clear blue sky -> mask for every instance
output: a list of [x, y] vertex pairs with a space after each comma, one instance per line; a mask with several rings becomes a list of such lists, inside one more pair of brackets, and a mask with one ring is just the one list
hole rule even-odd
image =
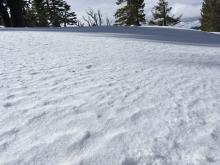
[[[104, 15], [109, 17], [112, 18], [114, 13], [117, 8], [117, 5], [115, 4], [116, 0], [67, 0], [68, 3], [72, 6], [72, 10], [73, 10], [77, 13], [78, 17], [81, 17], [89, 7], [96, 9], [100, 9]], [[183, 14], [183, 18], [193, 17], [198, 16], [200, 15], [200, 11], [202, 2], [202, 0], [168, 0], [171, 6], [173, 6], [173, 10], [174, 14]], [[151, 13], [150, 11], [151, 9], [157, 1], [158, 0], [145, 0], [146, 6], [145, 12], [149, 18]]]

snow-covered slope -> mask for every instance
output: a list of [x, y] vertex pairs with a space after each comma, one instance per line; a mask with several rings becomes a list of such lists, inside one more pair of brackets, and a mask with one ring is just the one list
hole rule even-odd
[[201, 26], [201, 22], [200, 19], [202, 18], [198, 17], [194, 17], [190, 18], [186, 18], [182, 19], [180, 23], [174, 26], [187, 29], [198, 28]]
[[[46, 32], [46, 29], [16, 29], [5, 29], [0, 31], [0, 165], [7, 165], [144, 165], [148, 164], [157, 165], [204, 165], [208, 164], [219, 165], [220, 159], [220, 35], [174, 29], [150, 28], [112, 28], [111, 32], [116, 34], [106, 34], [109, 28], [81, 28], [64, 32], [60, 29], [54, 29], [50, 32]], [[98, 33], [74, 33], [70, 31], [87, 32], [100, 32]]]
[[[93, 33], [98, 34], [111, 36], [119, 38], [129, 38], [149, 40], [171, 43], [184, 44], [201, 45], [216, 46], [220, 47], [220, 37], [216, 35], [211, 33], [207, 33], [199, 31], [174, 28], [166, 27], [151, 26], [147, 26], [145, 27], [96, 27], [90, 28], [92, 27], [72, 28], [28, 28], [24, 29], [20, 28], [16, 29], [18, 31], [23, 31], [25, 32], [27, 30], [37, 32], [35, 31], [46, 32], [72, 32], [89, 33]], [[14, 31], [15, 29], [11, 28], [13, 29], [8, 28], [10, 29], [1, 29], [2, 33], [4, 31]]]
[[188, 22], [181, 22], [174, 27], [178, 27], [188, 29], [197, 28], [201, 26], [200, 20], [194, 20], [196, 21]]

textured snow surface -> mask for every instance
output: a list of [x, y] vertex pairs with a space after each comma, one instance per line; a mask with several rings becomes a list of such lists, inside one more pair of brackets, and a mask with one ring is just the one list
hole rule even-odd
[[[205, 165], [209, 164], [220, 165], [220, 47], [214, 45], [201, 46], [194, 44], [163, 43], [163, 42], [126, 36], [100, 34], [62, 32], [17, 31], [0, 31], [0, 165], [7, 165]], [[217, 38], [215, 34], [209, 36]], [[207, 44], [209, 39], [207, 34]]]

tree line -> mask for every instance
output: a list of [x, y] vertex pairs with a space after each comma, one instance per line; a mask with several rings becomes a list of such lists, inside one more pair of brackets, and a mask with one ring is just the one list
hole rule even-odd
[[8, 27], [47, 27], [51, 26], [56, 27], [71, 25], [77, 24], [76, 23], [76, 16], [75, 12], [72, 12], [71, 9], [70, 5], [68, 5], [66, 1], [62, 0], [0, 0], [0, 16], [1, 16], [5, 26]]
[[[70, 25], [83, 26], [86, 24], [88, 26], [102, 26], [106, 21], [105, 25], [112, 25], [112, 20], [111, 22], [107, 17], [104, 21], [100, 10], [96, 11], [92, 9], [86, 12], [86, 16], [82, 18], [83, 22], [79, 21], [76, 16], [75, 12], [71, 12], [71, 6], [64, 0], [0, 0], [0, 23], [2, 22], [7, 27], [51, 27], [58, 27]], [[145, 8], [145, 4], [144, 0], [116, 0], [116, 5], [118, 5], [118, 9], [114, 15], [115, 19], [114, 25], [121, 26], [139, 26], [147, 23], [145, 14], [144, 10]], [[205, 31], [220, 31], [220, 0], [203, 0], [203, 3], [201, 11], [201, 29]], [[151, 25], [166, 26], [172, 26], [177, 24], [180, 22], [181, 16], [174, 16], [171, 11], [172, 11], [172, 7], [170, 7], [167, 0], [158, 0], [158, 2], [152, 10], [152, 19], [147, 22]]]

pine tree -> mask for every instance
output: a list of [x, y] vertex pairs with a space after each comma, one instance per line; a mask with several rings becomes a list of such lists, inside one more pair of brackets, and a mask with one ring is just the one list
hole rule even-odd
[[[23, 27], [25, 26], [32, 27], [36, 26], [41, 27], [46, 27], [50, 26], [57, 27], [61, 27], [62, 25], [66, 27], [68, 25], [73, 25], [77, 23], [77, 20], [75, 12], [71, 12], [71, 7], [67, 4], [65, 0], [0, 0], [0, 16], [4, 22], [5, 26], [11, 26], [11, 22], [13, 27]], [[10, 14], [7, 12], [10, 11]]]
[[63, 23], [65, 27], [68, 23], [68, 25], [72, 25], [77, 23], [76, 14], [74, 12], [70, 12], [70, 6], [63, 0], [48, 0], [48, 1], [49, 19], [52, 26], [56, 27], [60, 27]]
[[35, 18], [36, 26], [41, 27], [48, 27], [49, 25], [48, 19], [49, 19], [48, 13], [47, 2], [46, 0], [33, 0], [32, 5], [32, 12]]
[[67, 25], [75, 25], [77, 22], [77, 18], [75, 12], [70, 12], [71, 8], [70, 5], [69, 5], [65, 2], [64, 1], [62, 12], [62, 18], [63, 18], [62, 22], [64, 25], [65, 28]]
[[32, 3], [32, 11], [30, 15], [29, 13], [29, 18], [30, 16], [34, 17], [35, 22], [35, 26], [42, 27], [46, 27], [50, 26], [57, 27], [61, 27], [63, 24], [65, 28], [68, 25], [73, 25], [77, 23], [76, 19], [77, 20], [75, 12], [71, 12], [71, 7], [63, 0], [33, 0]]
[[35, 27], [37, 23], [36, 22], [36, 18], [32, 7], [33, 5], [31, 0], [24, 0], [23, 10], [23, 14], [25, 22], [25, 26], [30, 27]]
[[145, 18], [144, 9], [145, 5], [144, 0], [119, 0], [115, 3], [118, 5], [123, 7], [120, 8], [116, 11], [115, 16], [116, 19], [115, 24], [118, 25], [124, 25], [128, 26], [133, 25], [139, 26], [142, 24], [140, 23], [145, 23]]
[[201, 19], [201, 29], [204, 31], [220, 31], [220, 0], [204, 0], [202, 7], [201, 14], [202, 18]]
[[49, 0], [47, 6], [48, 4], [48, 9], [50, 24], [54, 27], [60, 27], [61, 25], [61, 21], [60, 21], [61, 19], [60, 14], [60, 10], [59, 10], [61, 6], [61, 4], [59, 0]]
[[119, 0], [115, 3], [118, 5], [122, 5], [120, 6], [124, 5], [125, 6], [120, 8], [116, 11], [115, 16], [115, 20], [116, 18], [115, 24], [118, 25], [127, 25], [128, 16], [127, 9], [128, 8], [124, 3], [128, 2], [125, 0]]
[[154, 11], [152, 12], [153, 16], [153, 20], [150, 21], [150, 24], [162, 26], [165, 26], [174, 25], [180, 22], [180, 20], [181, 16], [175, 18], [174, 15], [170, 16], [170, 13], [172, 9], [172, 7], [169, 7], [169, 5], [167, 1], [165, 0], [159, 0], [158, 4], [154, 7]]

